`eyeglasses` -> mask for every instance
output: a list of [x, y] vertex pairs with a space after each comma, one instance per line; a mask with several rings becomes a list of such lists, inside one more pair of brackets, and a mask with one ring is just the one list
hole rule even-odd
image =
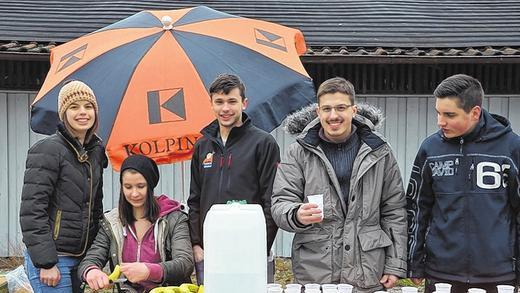
[[326, 113], [331, 113], [333, 108], [337, 113], [342, 113], [349, 109], [349, 108], [353, 106], [354, 105], [338, 104], [340, 105], [332, 106], [326, 105], [322, 106], [319, 108], [321, 112]]

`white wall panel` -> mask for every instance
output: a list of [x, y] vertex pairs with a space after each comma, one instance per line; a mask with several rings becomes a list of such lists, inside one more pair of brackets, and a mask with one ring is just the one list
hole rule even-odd
[[[5, 224], [0, 225], [0, 256], [14, 255], [20, 252], [21, 239], [18, 216], [24, 169], [26, 156], [29, 146], [44, 136], [31, 132], [29, 126], [29, 106], [34, 94], [25, 92], [0, 92], [0, 201], [0, 221]], [[437, 131], [436, 120], [435, 99], [430, 97], [374, 96], [358, 98], [358, 102], [366, 102], [380, 107], [386, 117], [383, 126], [380, 131], [386, 136], [396, 156], [403, 177], [403, 181], [406, 188], [411, 167], [418, 148], [425, 137]], [[190, 167], [189, 161], [175, 164], [160, 166], [161, 180], [156, 190], [157, 195], [163, 193], [185, 204], [189, 195]], [[492, 112], [497, 113], [509, 118], [516, 132], [520, 132], [520, 116], [515, 114], [520, 111], [520, 96], [499, 96], [485, 99], [484, 106]], [[104, 209], [107, 210], [117, 205], [119, 194], [119, 173], [112, 172], [110, 167], [104, 174]], [[275, 253], [280, 256], [290, 256], [293, 234], [280, 231], [275, 242]], [[295, 138], [285, 133], [281, 127], [271, 133], [276, 139], [280, 146], [282, 157], [290, 144], [295, 142]]]

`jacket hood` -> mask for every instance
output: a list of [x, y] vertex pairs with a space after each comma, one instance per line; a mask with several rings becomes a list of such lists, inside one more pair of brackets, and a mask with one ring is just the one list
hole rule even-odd
[[[288, 133], [292, 135], [297, 135], [303, 132], [306, 126], [310, 124], [313, 120], [317, 118], [317, 114], [316, 110], [317, 106], [317, 103], [314, 103], [303, 108], [293, 113], [286, 118], [284, 125], [284, 130]], [[376, 106], [364, 103], [360, 103], [356, 105], [358, 110], [356, 116], [361, 116], [365, 118], [363, 122], [369, 122], [373, 125], [368, 125], [373, 129], [379, 129], [383, 126], [384, 115], [381, 110]]]
[[[492, 140], [503, 135], [512, 131], [511, 125], [510, 121], [506, 118], [502, 116], [495, 114], [491, 114], [486, 109], [482, 109], [481, 117], [474, 130], [467, 134], [461, 137], [468, 141], [473, 141], [482, 142]], [[444, 140], [451, 141], [459, 142], [459, 137], [447, 139], [442, 132], [442, 130], [439, 130], [438, 133]]]
[[158, 196], [156, 199], [158, 203], [160, 210], [159, 216], [162, 217], [174, 211], [182, 210], [183, 208], [182, 204], [178, 201], [174, 200], [163, 194], [163, 195]]

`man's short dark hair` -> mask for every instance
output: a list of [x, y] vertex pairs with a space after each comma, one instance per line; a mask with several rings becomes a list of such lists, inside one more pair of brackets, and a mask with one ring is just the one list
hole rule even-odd
[[242, 97], [242, 101], [246, 99], [245, 92], [245, 86], [239, 77], [235, 75], [231, 74], [220, 74], [212, 83], [209, 90], [210, 98], [213, 94], [222, 93], [227, 95], [231, 91], [236, 88], [238, 88], [240, 92], [240, 96]]
[[320, 85], [318, 89], [317, 94], [318, 104], [320, 101], [320, 97], [326, 94], [330, 94], [339, 93], [345, 94], [349, 96], [351, 104], [354, 105], [355, 101], [355, 90], [353, 84], [349, 81], [341, 77], [335, 77], [325, 81]]
[[484, 92], [480, 82], [476, 79], [470, 76], [463, 74], [457, 74], [444, 79], [437, 87], [434, 92], [434, 96], [441, 99], [446, 98], [456, 98], [458, 107], [463, 109], [467, 114], [476, 106], [482, 107], [482, 100], [484, 96]]

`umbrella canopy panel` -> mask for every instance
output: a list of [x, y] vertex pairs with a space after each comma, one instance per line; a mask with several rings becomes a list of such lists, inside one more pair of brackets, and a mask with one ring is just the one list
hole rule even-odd
[[65, 81], [73, 79], [82, 80], [94, 90], [99, 104], [100, 135], [107, 145], [107, 150], [115, 168], [129, 155], [139, 153], [151, 156], [159, 163], [166, 163], [189, 159], [194, 144], [201, 128], [213, 119], [207, 90], [211, 82], [221, 73], [232, 73], [241, 77], [247, 88], [246, 95], [250, 103], [246, 110], [256, 125], [268, 132], [278, 126], [287, 114], [313, 101], [314, 93], [312, 82], [299, 60], [299, 55], [306, 51], [302, 34], [297, 30], [262, 21], [238, 17], [201, 6], [193, 8], [169, 11], [144, 11], [114, 24], [57, 47], [51, 53], [51, 69], [33, 104], [31, 125], [34, 131], [49, 134], [55, 132], [57, 121], [57, 98], [59, 90]]

